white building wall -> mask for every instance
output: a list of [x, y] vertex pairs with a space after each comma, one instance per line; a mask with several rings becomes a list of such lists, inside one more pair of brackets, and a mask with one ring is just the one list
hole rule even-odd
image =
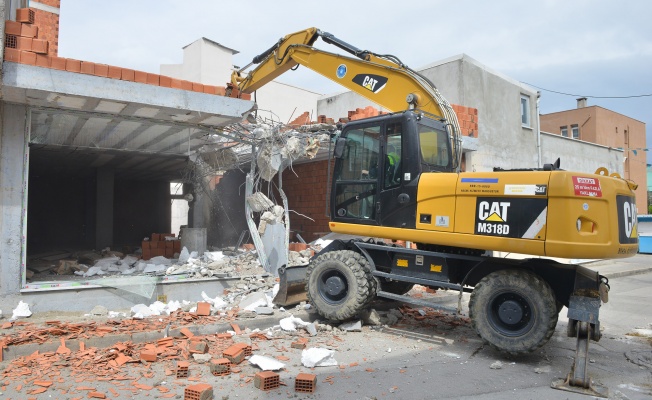
[[183, 48], [183, 64], [164, 64], [160, 66], [160, 74], [189, 81], [218, 86], [225, 86], [230, 80], [231, 73], [233, 69], [232, 57], [237, 52], [205, 38], [201, 38]]
[[311, 120], [316, 122], [317, 116], [317, 102], [321, 95], [317, 93], [312, 92], [276, 81], [272, 81], [255, 92], [255, 100], [258, 105], [259, 113], [260, 117], [272, 119], [275, 122], [288, 123], [307, 111], [311, 113]]
[[598, 168], [603, 167], [607, 169], [610, 174], [615, 172], [623, 176], [624, 155], [623, 151], [608, 147], [565, 137], [555, 134], [542, 132], [541, 141], [542, 154], [545, 154], [544, 163], [553, 163], [557, 158], [561, 159], [560, 169], [585, 173], [594, 173]]
[[[492, 70], [466, 55], [459, 55], [421, 68], [419, 72], [431, 80], [442, 94], [450, 103], [478, 109], [479, 130], [477, 139], [467, 140], [474, 147], [467, 154], [466, 166], [468, 171], [491, 171], [495, 166], [506, 169], [515, 168], [535, 168], [547, 163], [552, 163], [561, 156], [562, 168], [590, 172], [594, 172], [598, 166], [606, 166], [611, 171], [615, 170], [622, 171], [622, 152], [576, 140], [569, 143], [557, 143], [557, 137], [541, 134], [541, 161], [538, 154], [538, 125], [536, 105], [537, 92], [530, 87]], [[378, 106], [353, 92], [345, 92], [320, 97], [318, 103], [317, 112], [332, 118], [346, 117], [348, 111], [372, 105], [378, 108]], [[523, 127], [521, 123], [520, 100], [522, 94], [530, 97], [530, 127]]]

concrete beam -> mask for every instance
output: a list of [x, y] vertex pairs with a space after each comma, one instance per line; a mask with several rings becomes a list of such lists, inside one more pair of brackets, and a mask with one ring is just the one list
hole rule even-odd
[[200, 123], [206, 125], [222, 126], [240, 121], [254, 106], [253, 102], [239, 99], [163, 87], [63, 71], [8, 62], [3, 63], [2, 92], [5, 101], [36, 106], [78, 110], [84, 109], [87, 100], [101, 99], [130, 105], [135, 104], [150, 107], [160, 108], [162, 112], [156, 114], [156, 119], [168, 121], [182, 121], [188, 123]]

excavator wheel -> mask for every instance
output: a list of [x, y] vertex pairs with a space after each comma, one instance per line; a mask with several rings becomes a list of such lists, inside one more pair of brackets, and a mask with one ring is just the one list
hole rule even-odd
[[347, 250], [325, 252], [310, 262], [306, 274], [307, 282], [306, 287], [309, 301], [323, 317], [331, 320], [342, 321], [353, 317], [375, 298], [376, 290], [376, 282], [372, 275], [366, 259], [359, 253]]
[[548, 283], [531, 271], [510, 269], [493, 272], [481, 279], [472, 292], [469, 304], [470, 317], [474, 328], [480, 337], [487, 343], [496, 349], [514, 355], [525, 354], [533, 351], [545, 344], [553, 334], [557, 323], [558, 315], [555, 297]]

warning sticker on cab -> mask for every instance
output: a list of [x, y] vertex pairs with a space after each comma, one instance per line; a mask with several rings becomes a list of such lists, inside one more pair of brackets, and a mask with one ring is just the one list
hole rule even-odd
[[574, 192], [576, 196], [602, 197], [602, 193], [599, 179], [584, 177], [574, 176], [572, 177], [574, 188]]

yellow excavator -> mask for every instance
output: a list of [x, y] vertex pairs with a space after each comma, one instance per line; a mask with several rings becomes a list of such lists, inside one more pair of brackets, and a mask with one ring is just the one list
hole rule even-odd
[[[545, 344], [553, 334], [561, 307], [568, 306], [569, 335], [577, 338], [578, 353], [571, 373], [559, 388], [593, 390], [586, 369], [589, 341], [601, 338], [598, 318], [601, 301], [607, 302], [608, 279], [587, 268], [536, 257], [518, 260], [492, 257], [491, 252], [498, 251], [567, 259], [633, 257], [638, 251], [637, 221], [634, 191], [636, 184], [602, 168], [593, 173], [563, 171], [558, 162], [538, 168], [484, 172], [460, 172], [461, 142], [456, 114], [431, 81], [402, 63], [397, 57], [361, 50], [325, 32], [312, 28], [285, 36], [241, 70], [232, 74], [231, 90], [249, 94], [300, 64], [369, 99], [392, 113], [347, 123], [334, 143], [330, 206], [330, 230], [366, 238], [381, 238], [415, 243], [417, 249], [396, 246], [374, 239], [336, 240], [313, 257], [300, 278], [285, 283], [284, 292], [299, 285], [319, 314], [332, 321], [351, 319], [378, 297], [441, 309], [438, 305], [406, 295], [414, 284], [459, 291], [458, 313], [463, 292], [470, 292], [469, 315], [477, 334], [494, 348], [512, 354], [529, 353]], [[321, 50], [311, 46], [319, 38], [351, 54], [354, 58]], [[247, 74], [243, 72], [253, 64], [259, 64]]]

